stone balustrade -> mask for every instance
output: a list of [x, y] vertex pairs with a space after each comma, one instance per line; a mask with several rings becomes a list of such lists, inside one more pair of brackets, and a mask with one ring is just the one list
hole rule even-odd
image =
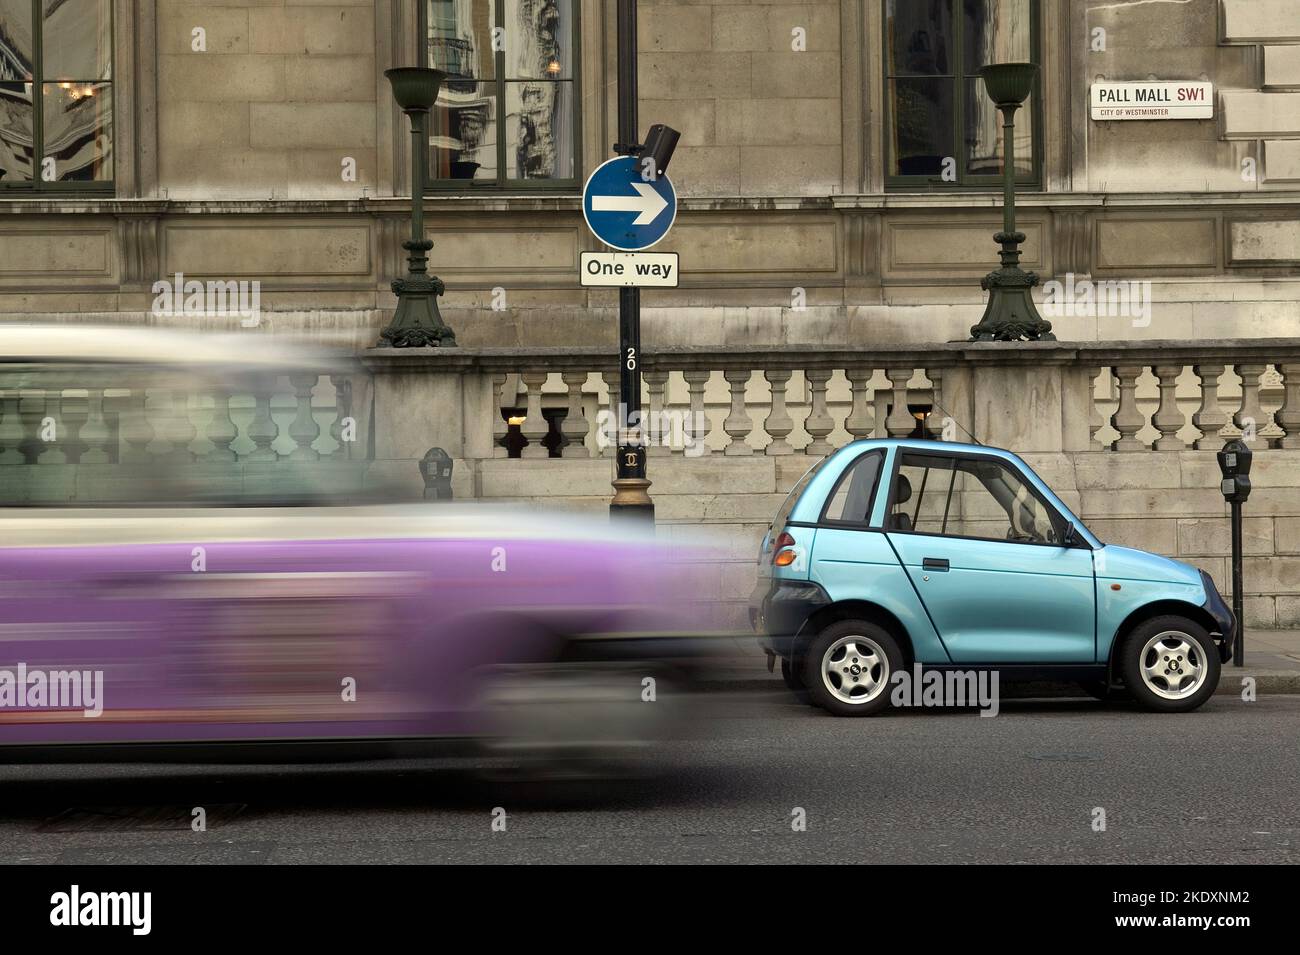
[[[821, 455], [853, 439], [921, 434], [951, 440], [971, 439], [1028, 452], [1218, 449], [1226, 439], [1243, 435], [1258, 449], [1300, 447], [1300, 339], [1189, 344], [1166, 342], [1122, 343], [942, 344], [927, 348], [876, 348], [866, 351], [801, 346], [718, 349], [659, 348], [643, 355], [641, 432], [654, 456]], [[606, 348], [467, 349], [441, 354], [366, 353], [361, 360], [379, 374], [414, 365], [436, 375], [439, 368], [464, 380], [464, 389], [486, 391], [474, 404], [485, 417], [461, 421], [453, 441], [466, 441], [462, 457], [582, 458], [612, 455], [618, 415], [618, 370]]]

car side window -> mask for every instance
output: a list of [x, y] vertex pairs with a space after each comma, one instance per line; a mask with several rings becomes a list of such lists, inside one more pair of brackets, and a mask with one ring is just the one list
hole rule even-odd
[[884, 454], [878, 450], [864, 454], [855, 460], [841, 476], [824, 509], [823, 520], [840, 523], [865, 524], [870, 521], [872, 502], [884, 459]]
[[922, 454], [903, 454], [893, 492], [887, 526], [891, 529], [969, 538], [1059, 545], [1064, 537], [1064, 522], [1009, 465], [997, 460]]

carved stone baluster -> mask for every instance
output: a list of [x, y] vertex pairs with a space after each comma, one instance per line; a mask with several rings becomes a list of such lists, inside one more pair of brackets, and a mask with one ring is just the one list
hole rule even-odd
[[60, 390], [45, 391], [43, 409], [37, 432], [41, 447], [37, 460], [37, 464], [67, 464], [67, 455], [64, 446], [68, 438], [67, 427], [63, 417], [62, 394]]
[[508, 449], [506, 445], [506, 439], [509, 432], [509, 425], [501, 411], [506, 404], [505, 397], [505, 385], [510, 376], [504, 372], [499, 372], [492, 375], [491, 380], [491, 389], [492, 399], [491, 403], [493, 446], [492, 455], [495, 459], [508, 457]]
[[931, 412], [925, 423], [926, 432], [934, 435], [936, 421], [938, 426], [938, 435], [941, 439], [944, 428], [944, 413], [941, 409], [946, 407], [942, 390], [942, 369], [937, 368], [933, 369], [926, 369], [925, 373], [931, 384]]
[[229, 405], [231, 394], [227, 388], [218, 388], [212, 392], [213, 404], [213, 414], [204, 435], [212, 443], [212, 448], [203, 458], [208, 461], [235, 461], [237, 456], [230, 446], [238, 436], [238, 430], [231, 416]]
[[771, 399], [771, 409], [764, 423], [764, 428], [771, 439], [765, 450], [766, 455], [789, 455], [795, 453], [787, 438], [793, 429], [793, 419], [788, 412], [786, 398], [787, 387], [793, 371], [767, 370], [763, 375], [770, 385]]
[[1121, 366], [1114, 369], [1119, 382], [1119, 405], [1112, 419], [1112, 425], [1120, 435], [1114, 446], [1116, 451], [1145, 450], [1147, 446], [1134, 436], [1146, 425], [1146, 419], [1137, 407], [1136, 398], [1137, 380], [1145, 370], [1143, 366]]
[[597, 440], [604, 444], [603, 456], [616, 457], [623, 422], [620, 415], [620, 392], [621, 372], [616, 370], [601, 373], [607, 389], [608, 404], [605, 424]]
[[723, 375], [730, 388], [731, 396], [730, 412], [723, 423], [723, 430], [732, 438], [723, 452], [727, 455], [753, 455], [753, 449], [745, 440], [752, 430], [752, 421], [748, 415], [745, 406], [746, 387], [752, 373], [749, 369], [725, 369]]
[[1286, 449], [1300, 448], [1300, 363], [1281, 363], [1276, 366], [1283, 377], [1283, 403], [1275, 415], [1275, 422], [1285, 431], [1280, 443], [1280, 447]]
[[112, 462], [107, 449], [110, 433], [103, 413], [104, 389], [91, 387], [87, 392], [87, 417], [79, 432], [79, 438], [85, 446], [78, 462], [88, 464], [104, 464]]
[[297, 445], [289, 454], [290, 458], [300, 460], [318, 460], [320, 455], [311, 447], [320, 434], [320, 427], [314, 416], [312, 402], [314, 388], [319, 376], [315, 373], [296, 373], [289, 376], [290, 383], [294, 390], [297, 408], [295, 419], [289, 424], [288, 433]]
[[254, 394], [255, 410], [247, 430], [247, 437], [254, 443], [255, 448], [248, 456], [248, 460], [261, 461], [278, 461], [279, 455], [272, 447], [279, 433], [279, 428], [271, 413], [271, 402], [273, 394], [274, 382], [266, 382], [258, 384], [258, 389]]
[[672, 435], [669, 415], [665, 414], [664, 398], [669, 371], [646, 369], [642, 376], [647, 388], [648, 402], [643, 410], [641, 423], [642, 433], [647, 445], [647, 455], [660, 456], [671, 454], [671, 450], [669, 445]]
[[1109, 398], [1111, 387], [1112, 373], [1110, 368], [1094, 368], [1088, 378], [1089, 420], [1090, 450], [1109, 450], [1113, 445], [1101, 442], [1099, 435], [1105, 425], [1105, 421], [1100, 412], [1098, 400], [1096, 395], [1098, 378], [1104, 376], [1106, 397]]
[[1194, 365], [1193, 370], [1201, 380], [1201, 405], [1193, 415], [1193, 425], [1202, 432], [1202, 436], [1194, 441], [1194, 447], [1199, 450], [1211, 449], [1216, 451], [1224, 444], [1219, 435], [1228, 421], [1219, 404], [1219, 395], [1220, 379], [1225, 370], [1225, 365]]
[[350, 420], [352, 412], [352, 382], [348, 375], [330, 375], [329, 379], [335, 390], [335, 417], [329, 428], [329, 434], [339, 447], [330, 456], [341, 458], [352, 458], [352, 444], [355, 440], [356, 434], [355, 422]]
[[1177, 404], [1176, 395], [1177, 380], [1183, 369], [1182, 365], [1159, 364], [1153, 367], [1153, 371], [1158, 380], [1159, 396], [1159, 406], [1152, 418], [1152, 425], [1160, 432], [1160, 436], [1154, 443], [1155, 450], [1180, 450], [1186, 447], [1185, 442], [1178, 436], [1178, 432], [1184, 425], [1184, 417]]
[[129, 462], [143, 462], [151, 459], [148, 447], [154, 438], [154, 430], [148, 419], [146, 406], [147, 398], [146, 388], [133, 389], [125, 402], [125, 407], [119, 418], [120, 437], [125, 445], [121, 460]]
[[1253, 450], [1267, 447], [1267, 441], [1255, 441], [1258, 435], [1269, 423], [1267, 413], [1263, 410], [1260, 400], [1261, 377], [1267, 366], [1261, 363], [1245, 363], [1234, 366], [1241, 379], [1241, 401], [1239, 409], [1233, 416], [1233, 424], [1243, 432], [1243, 439], [1250, 442]]
[[24, 431], [21, 420], [19, 408], [21, 395], [17, 389], [4, 392], [0, 400], [0, 465], [16, 465], [24, 463], [25, 458], [20, 447], [24, 439]]
[[812, 369], [804, 371], [810, 393], [810, 410], [804, 422], [804, 428], [812, 439], [804, 449], [805, 454], [821, 456], [829, 453], [834, 449], [826, 438], [834, 428], [834, 420], [829, 413], [826, 401], [827, 384], [834, 371], [830, 369]]
[[561, 432], [566, 442], [561, 451], [562, 456], [568, 458], [589, 458], [591, 454], [585, 443], [589, 425], [584, 413], [582, 389], [588, 377], [587, 372], [564, 372], [560, 377], [567, 389], [567, 412], [561, 423]]
[[521, 454], [523, 458], [536, 459], [549, 457], [549, 450], [543, 443], [549, 432], [549, 426], [542, 412], [542, 389], [548, 377], [548, 373], [544, 371], [532, 371], [521, 374], [521, 379], [527, 388], [526, 418], [521, 430], [528, 443], [523, 449]]
[[690, 456], [699, 457], [709, 454], [712, 450], [706, 442], [710, 428], [709, 421], [705, 408], [705, 390], [712, 373], [711, 371], [691, 370], [683, 373], [688, 389], [690, 416], [687, 429], [691, 439], [688, 448]]
[[851, 394], [851, 404], [850, 411], [845, 421], [845, 427], [853, 441], [870, 437], [874, 428], [874, 415], [868, 401], [868, 382], [874, 373], [870, 367], [856, 366], [846, 369], [845, 374], [850, 384]]
[[892, 367], [886, 369], [886, 375], [891, 383], [893, 392], [892, 403], [885, 423], [888, 436], [894, 438], [907, 437], [915, 429], [915, 420], [908, 411], [907, 400], [908, 384], [915, 370], [910, 367]]

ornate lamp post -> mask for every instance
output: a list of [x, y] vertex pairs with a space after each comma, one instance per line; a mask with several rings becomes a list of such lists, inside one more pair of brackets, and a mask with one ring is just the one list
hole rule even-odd
[[991, 293], [981, 322], [971, 328], [972, 341], [1055, 340], [1050, 323], [1042, 319], [1034, 305], [1030, 289], [1039, 283], [1038, 275], [1020, 269], [1020, 245], [1027, 237], [1016, 229], [1015, 206], [1014, 114], [1030, 93], [1038, 71], [1037, 65], [1029, 63], [1010, 63], [986, 66], [979, 71], [989, 95], [1003, 115], [1004, 172], [1004, 221], [1002, 230], [993, 237], [1001, 246], [1001, 267], [988, 274], [981, 282], [981, 288]]
[[435, 102], [445, 74], [432, 68], [408, 67], [385, 70], [385, 75], [391, 83], [395, 100], [410, 120], [412, 132], [412, 237], [401, 246], [408, 251], [408, 273], [405, 278], [395, 280], [390, 284], [399, 301], [393, 320], [380, 334], [379, 347], [410, 347], [451, 346], [456, 345], [454, 332], [443, 322], [436, 299], [445, 292], [444, 283], [438, 278], [427, 274], [427, 254], [434, 244], [425, 238], [423, 220], [423, 196], [427, 163], [427, 117]]

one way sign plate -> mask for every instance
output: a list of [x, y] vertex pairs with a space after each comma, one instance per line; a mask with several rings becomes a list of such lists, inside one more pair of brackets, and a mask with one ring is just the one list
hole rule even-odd
[[679, 261], [677, 253], [639, 253], [583, 252], [580, 257], [581, 284], [585, 287], [678, 287]]
[[648, 180], [643, 175], [643, 163], [635, 157], [621, 156], [606, 161], [591, 174], [584, 189], [583, 202], [584, 217], [593, 234], [606, 245], [625, 252], [640, 251], [651, 247], [663, 239], [674, 223], [677, 210], [677, 201], [674, 188], [666, 175]]

